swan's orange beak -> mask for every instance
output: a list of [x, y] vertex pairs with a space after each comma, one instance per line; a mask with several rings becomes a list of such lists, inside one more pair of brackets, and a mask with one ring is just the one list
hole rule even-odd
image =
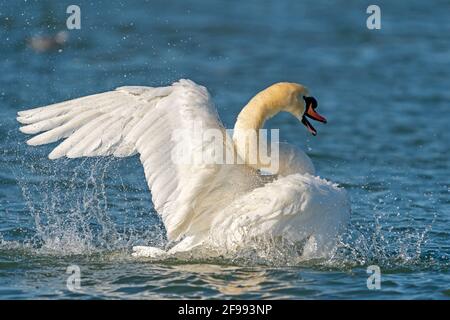
[[312, 119], [323, 123], [327, 123], [327, 121], [325, 118], [315, 111], [318, 105], [317, 100], [313, 97], [305, 97], [304, 95], [305, 105], [306, 105], [304, 114], [301, 121], [306, 127], [311, 134], [315, 136], [318, 132], [316, 130], [306, 118], [307, 117], [311, 118]]

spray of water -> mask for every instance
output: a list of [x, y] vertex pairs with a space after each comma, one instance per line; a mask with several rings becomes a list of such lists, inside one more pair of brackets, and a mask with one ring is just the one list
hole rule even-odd
[[66, 159], [51, 162], [41, 155], [32, 154], [20, 148], [20, 156], [17, 152], [18, 160], [11, 167], [22, 194], [26, 208], [33, 221], [34, 235], [28, 239], [24, 239], [23, 243], [34, 248], [40, 252], [61, 255], [86, 254], [109, 251], [127, 251], [132, 245], [143, 244], [161, 245], [165, 240], [165, 234], [160, 220], [150, 205], [149, 195], [145, 185], [136, 187], [132, 181], [123, 182], [123, 174], [117, 171], [121, 164], [119, 159], [107, 158], [83, 159], [76, 161]]
[[[23, 196], [27, 211], [32, 219], [34, 231], [33, 236], [22, 240], [22, 245], [39, 253], [62, 255], [88, 254], [120, 251], [129, 255], [130, 248], [135, 245], [163, 246], [167, 243], [163, 226], [158, 216], [151, 206], [150, 198], [146, 185], [136, 185], [136, 181], [144, 181], [143, 177], [126, 175], [128, 168], [123, 169], [124, 161], [111, 158], [102, 158], [49, 161], [43, 154], [46, 150], [38, 151], [17, 145], [15, 157], [10, 169], [14, 174]], [[301, 257], [301, 249], [297, 244], [267, 241], [250, 246], [233, 255], [219, 257], [223, 263], [254, 265], [299, 265], [312, 264], [330, 268], [349, 268], [370, 264], [377, 264], [387, 268], [392, 268], [428, 264], [434, 262], [422, 252], [435, 219], [420, 228], [396, 228], [393, 216], [377, 207], [371, 217], [354, 212], [352, 220], [347, 231], [339, 240], [329, 258], [318, 261], [305, 261]], [[205, 252], [169, 258], [177, 260], [204, 260]], [[8, 241], [0, 237], [0, 243], [4, 247]], [[140, 167], [132, 162], [131, 166]], [[213, 260], [217, 264], [217, 256]]]

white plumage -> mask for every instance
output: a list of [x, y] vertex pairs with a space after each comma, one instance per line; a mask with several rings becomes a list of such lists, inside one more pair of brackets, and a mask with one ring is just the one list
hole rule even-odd
[[[216, 110], [206, 89], [189, 80], [181, 80], [170, 86], [157, 88], [145, 87], [122, 87], [110, 92], [101, 93], [48, 106], [19, 112], [17, 120], [25, 125], [19, 129], [25, 134], [39, 134], [27, 141], [29, 145], [40, 145], [54, 142], [66, 138], [49, 155], [49, 159], [101, 156], [125, 157], [139, 153], [155, 208], [162, 218], [169, 238], [175, 244], [168, 253], [191, 250], [195, 247], [206, 246], [222, 251], [235, 251], [252, 241], [264, 238], [281, 238], [296, 242], [306, 241], [304, 256], [326, 256], [333, 246], [337, 235], [342, 231], [348, 220], [350, 212], [348, 200], [345, 191], [333, 184], [314, 176], [314, 169], [310, 160], [304, 153], [288, 145], [280, 144], [280, 168], [272, 182], [265, 183], [265, 179], [259, 174], [255, 165], [236, 165], [195, 162], [180, 163], [174, 160], [174, 152], [181, 146], [192, 155], [214, 152], [218, 142], [205, 143], [192, 128], [193, 124], [201, 122], [203, 131], [211, 129], [220, 130], [226, 139], [223, 147], [230, 153], [237, 152], [240, 157], [239, 141], [228, 136], [218, 117]], [[244, 123], [256, 109], [255, 104], [260, 104], [256, 96], [244, 109], [238, 121], [241, 127], [262, 127], [264, 119], [285, 108], [294, 115], [301, 110], [292, 111], [292, 106], [280, 101], [279, 106], [271, 106], [270, 114], [255, 114], [254, 118], [263, 117], [262, 121], [252, 125]], [[157, 256], [168, 252], [148, 247], [135, 247], [135, 256]], [[272, 92], [271, 96], [278, 96], [281, 87]]]

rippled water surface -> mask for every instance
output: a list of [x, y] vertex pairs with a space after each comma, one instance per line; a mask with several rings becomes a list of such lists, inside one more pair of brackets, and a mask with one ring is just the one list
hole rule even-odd
[[[41, 298], [263, 298], [327, 299], [422, 298], [445, 299], [450, 298], [449, 190], [449, 152], [450, 6], [448, 1], [378, 1], [382, 11], [382, 30], [370, 31], [366, 27], [368, 1], [264, 1], [235, 2], [231, 1], [75, 1], [82, 10], [82, 30], [69, 31], [66, 46], [38, 54], [27, 45], [32, 37], [52, 35], [65, 28], [67, 2], [61, 1], [4, 1], [0, 2], [0, 218], [0, 299]], [[269, 127], [280, 128], [281, 139], [300, 146], [311, 156], [319, 175], [339, 183], [348, 190], [353, 205], [351, 223], [334, 256], [328, 260], [292, 263], [289, 256], [261, 261], [250, 254], [225, 260], [198, 260], [138, 261], [129, 256], [133, 245], [163, 245], [166, 240], [163, 226], [153, 208], [138, 157], [123, 159], [100, 158], [50, 161], [46, 157], [54, 145], [33, 148], [25, 145], [26, 137], [18, 131], [15, 115], [18, 110], [112, 89], [124, 85], [164, 85], [183, 77], [189, 78], [208, 87], [217, 104], [218, 111], [227, 127], [232, 127], [238, 112], [253, 94], [276, 81], [295, 81], [307, 85], [318, 100], [321, 112], [328, 118], [330, 124], [317, 126], [319, 136], [311, 137], [296, 119], [284, 114], [269, 121]], [[66, 288], [68, 265], [79, 265], [81, 272], [81, 290], [75, 294]], [[366, 267], [377, 264], [382, 271], [381, 290], [368, 290]]]

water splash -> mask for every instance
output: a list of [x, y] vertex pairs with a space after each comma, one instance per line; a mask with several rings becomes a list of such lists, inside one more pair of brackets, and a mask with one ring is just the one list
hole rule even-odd
[[349, 226], [347, 231], [339, 240], [336, 246], [334, 254], [328, 259], [322, 263], [323, 266], [330, 267], [334, 267], [351, 268], [360, 266], [377, 265], [386, 270], [393, 272], [397, 270], [416, 269], [426, 269], [432, 267], [438, 258], [441, 268], [446, 262], [448, 265], [448, 259], [441, 257], [434, 257], [432, 252], [427, 248], [427, 244], [432, 227], [438, 215], [434, 215], [428, 223], [421, 225], [417, 222], [410, 221], [409, 227], [395, 227], [396, 222], [391, 214], [375, 211], [372, 219], [368, 218], [358, 221], [352, 221]]
[[[132, 246], [139, 245], [163, 246], [167, 243], [162, 222], [151, 207], [150, 198], [146, 185], [136, 186], [137, 181], [145, 181], [143, 177], [135, 175], [131, 177], [126, 174], [131, 166], [137, 171], [138, 164], [128, 159], [124, 161], [111, 158], [99, 158], [47, 161], [45, 155], [48, 150], [28, 149], [17, 142], [13, 134], [11, 145], [15, 146], [14, 159], [9, 164], [24, 198], [27, 209], [33, 221], [33, 233], [31, 237], [20, 240], [25, 248], [32, 248], [37, 254], [71, 255], [87, 255], [96, 253], [121, 252], [128, 254]], [[366, 216], [354, 212], [348, 230], [339, 240], [329, 259], [306, 261], [301, 258], [301, 248], [288, 242], [275, 243], [270, 241], [253, 246], [232, 255], [218, 257], [222, 264], [245, 265], [295, 266], [313, 265], [317, 267], [345, 269], [372, 264], [377, 264], [384, 268], [392, 269], [415, 267], [425, 268], [433, 265], [436, 258], [426, 248], [428, 237], [436, 218], [436, 214], [427, 223], [415, 222], [413, 217], [400, 216], [383, 203], [375, 204], [373, 210], [364, 210]], [[203, 253], [184, 255], [170, 258], [180, 262], [205, 261]], [[2, 239], [1, 244], [2, 249], [15, 241]], [[373, 202], [370, 191], [365, 190], [368, 203]], [[441, 257], [438, 264], [448, 263], [448, 257]], [[409, 222], [396, 225], [396, 221], [401, 218]], [[385, 195], [386, 201], [391, 200], [389, 195]], [[367, 216], [367, 212], [373, 212], [373, 216]], [[217, 263], [217, 257], [212, 260]]]
[[[21, 148], [11, 169], [24, 198], [26, 207], [33, 221], [34, 235], [23, 240], [24, 245], [30, 245], [41, 253], [61, 255], [88, 254], [105, 251], [127, 251], [132, 245], [153, 243], [160, 246], [165, 240], [165, 235], [161, 222], [155, 212], [145, 206], [144, 200], [150, 202], [149, 194], [144, 184], [142, 189], [134, 187], [133, 181], [124, 181], [120, 168], [120, 160], [109, 158], [49, 161], [41, 155], [28, 153]], [[130, 188], [134, 191], [129, 195]]]

